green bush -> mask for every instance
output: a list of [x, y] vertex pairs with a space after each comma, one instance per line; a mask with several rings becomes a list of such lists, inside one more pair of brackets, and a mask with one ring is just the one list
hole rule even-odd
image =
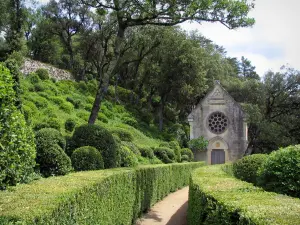
[[300, 218], [299, 209], [300, 211], [300, 199], [290, 197], [270, 192], [266, 192], [262, 189], [254, 186], [250, 183], [239, 180], [223, 171], [222, 168], [223, 165], [218, 165], [214, 166], [208, 166], [197, 169], [193, 172], [190, 180], [189, 193], [189, 203], [187, 221], [189, 225], [208, 224], [228, 224], [251, 225], [271, 225], [278, 224], [292, 225], [299, 224]]
[[98, 112], [98, 120], [99, 120], [104, 123], [108, 123], [108, 119], [106, 115], [105, 114], [100, 112], [99, 114]]
[[157, 156], [162, 162], [167, 163], [172, 163], [175, 158], [175, 155], [173, 150], [169, 148], [165, 147], [157, 147], [159, 148], [155, 148], [154, 151], [155, 156]]
[[111, 168], [116, 167], [117, 154], [118, 148], [117, 150], [117, 145], [113, 137], [110, 133], [109, 131], [104, 128], [97, 125], [83, 125], [81, 126], [76, 128], [73, 135], [72, 139], [73, 143], [73, 150], [76, 148], [84, 146], [90, 146], [94, 147], [99, 150], [103, 158], [104, 162], [104, 167], [107, 168]]
[[46, 98], [45, 100], [45, 98], [38, 95], [33, 95], [35, 96], [26, 96], [26, 99], [29, 101], [33, 102], [36, 106], [37, 108], [42, 109], [47, 107], [48, 106], [48, 102]]
[[35, 72], [41, 80], [47, 80], [49, 79], [49, 75], [48, 70], [43, 68], [40, 68], [35, 71]]
[[59, 107], [60, 109], [69, 114], [74, 110], [74, 107], [71, 103], [67, 102], [63, 102]]
[[136, 219], [144, 212], [150, 209], [153, 204], [157, 202], [170, 193], [188, 184], [191, 171], [203, 165], [203, 163], [185, 163], [178, 164], [146, 166], [130, 169], [132, 168], [81, 172], [72, 173], [62, 177], [56, 177], [38, 180], [31, 185], [18, 185], [14, 191], [10, 192], [0, 192], [0, 199], [5, 199], [5, 201], [0, 201], [0, 224], [21, 224], [25, 225], [34, 224], [96, 224], [107, 225], [134, 224]]
[[181, 149], [178, 142], [176, 141], [173, 141], [169, 142], [169, 144], [170, 148], [174, 150], [175, 156], [175, 158], [177, 162], [181, 162], [181, 151], [180, 151]]
[[16, 107], [16, 94], [13, 88], [14, 86], [14, 82], [10, 74], [9, 70], [0, 64], [0, 189], [4, 189], [9, 185], [15, 185], [20, 182], [25, 182], [29, 176], [33, 173], [33, 168], [35, 165], [35, 157], [36, 153], [35, 149], [34, 136], [31, 127], [27, 126], [23, 115]]
[[138, 125], [137, 121], [133, 118], [129, 117], [123, 117], [122, 120], [122, 122], [126, 124], [136, 128]]
[[65, 122], [65, 130], [69, 132], [72, 132], [74, 129], [76, 125], [76, 121], [74, 119], [70, 118], [68, 118]]
[[61, 121], [56, 118], [50, 118], [47, 120], [43, 121], [39, 123], [36, 123], [34, 126], [34, 130], [36, 131], [40, 130], [44, 128], [52, 128], [57, 130], [60, 131], [61, 127], [60, 122]]
[[[37, 92], [42, 92], [46, 90], [46, 86], [41, 83], [38, 83], [34, 84], [34, 91]], [[45, 97], [47, 96], [43, 96], [41, 97]], [[41, 96], [41, 93], [40, 94]]]
[[261, 166], [266, 160], [268, 156], [264, 154], [256, 154], [252, 155], [246, 156], [239, 160], [233, 163], [232, 169], [234, 176], [238, 178], [239, 179], [255, 184], [257, 183], [257, 174], [258, 170]]
[[139, 150], [141, 154], [141, 156], [151, 159], [153, 159], [155, 156], [153, 150], [149, 147], [143, 147], [139, 148]]
[[121, 141], [121, 145], [128, 147], [131, 151], [137, 155], [140, 155], [141, 154], [138, 147], [132, 142], [125, 141]]
[[26, 79], [28, 79], [29, 80], [31, 84], [35, 84], [39, 82], [40, 80], [39, 76], [35, 73], [31, 73], [27, 75]]
[[133, 167], [138, 165], [138, 160], [137, 155], [132, 152], [129, 148], [125, 146], [121, 146], [120, 151], [120, 166], [123, 167]]
[[180, 150], [181, 154], [181, 158], [183, 155], [187, 155], [189, 159], [188, 161], [194, 161], [194, 155], [192, 151], [190, 150], [192, 149], [187, 148], [183, 148]]
[[208, 145], [208, 141], [203, 138], [205, 137], [200, 136], [199, 138], [193, 139], [188, 142], [188, 145], [191, 150], [196, 151], [202, 151], [206, 150], [206, 149]]
[[188, 155], [182, 155], [181, 157], [181, 161], [184, 162], [189, 162], [190, 160]]
[[76, 171], [95, 170], [103, 169], [104, 165], [102, 157], [100, 153], [96, 148], [88, 146], [86, 146], [75, 149], [71, 157], [72, 164], [74, 168]]
[[115, 127], [117, 128], [112, 128], [111, 127], [110, 132], [113, 134], [117, 135], [120, 139], [122, 141], [132, 142], [134, 138], [132, 134], [133, 133], [131, 133], [127, 130], [123, 128]]
[[36, 135], [37, 156], [36, 161], [40, 169], [40, 173], [46, 177], [56, 175], [64, 175], [70, 172], [72, 168], [71, 167], [71, 161], [64, 151], [66, 143], [60, 132], [55, 129], [49, 128], [44, 128], [37, 132]]
[[258, 185], [262, 186], [265, 190], [272, 191], [279, 193], [285, 194], [296, 197], [300, 198], [300, 144], [295, 146], [291, 146], [284, 148], [282, 148], [276, 151], [272, 152], [266, 160], [262, 165], [258, 172]]
[[67, 101], [71, 103], [72, 105], [73, 103], [74, 108], [77, 109], [81, 107], [82, 106], [82, 102], [78, 99], [75, 99], [71, 97], [67, 97], [66, 100]]

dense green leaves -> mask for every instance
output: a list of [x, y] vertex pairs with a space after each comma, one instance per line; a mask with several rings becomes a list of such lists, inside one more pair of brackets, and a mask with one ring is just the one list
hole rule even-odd
[[23, 115], [15, 106], [16, 100], [16, 94], [13, 88], [14, 84], [12, 77], [10, 74], [9, 70], [0, 64], [0, 188], [4, 188], [8, 185], [16, 185], [17, 183], [26, 181], [29, 175], [33, 173], [33, 168], [35, 164], [35, 146], [33, 133], [30, 127], [27, 126]]

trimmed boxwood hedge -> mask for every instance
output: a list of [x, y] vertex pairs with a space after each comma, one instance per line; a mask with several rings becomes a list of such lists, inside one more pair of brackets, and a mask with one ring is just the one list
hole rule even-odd
[[203, 162], [186, 163], [163, 165], [151, 165], [135, 168], [111, 169], [107, 170], [91, 171], [72, 173], [62, 177], [54, 177], [46, 179], [41, 179], [30, 184], [22, 185], [17, 186], [13, 191], [0, 192], [0, 224], [38, 224], [42, 225], [47, 224], [93, 224], [109, 225], [116, 224], [131, 225], [141, 214], [147, 210], [155, 203], [171, 192], [188, 184], [191, 171], [203, 165]]
[[206, 166], [195, 170], [192, 174], [190, 182], [189, 197], [188, 220], [188, 225], [208, 224], [212, 224], [267, 225], [267, 224], [274, 225], [292, 225], [299, 224], [300, 220], [300, 199], [265, 191], [261, 188], [256, 187], [249, 183], [239, 180], [228, 174], [222, 170], [222, 165]]

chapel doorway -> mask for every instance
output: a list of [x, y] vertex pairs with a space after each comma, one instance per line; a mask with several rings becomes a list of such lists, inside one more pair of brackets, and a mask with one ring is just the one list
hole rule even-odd
[[211, 154], [211, 162], [212, 166], [214, 164], [224, 164], [225, 162], [225, 153], [224, 149], [212, 149]]

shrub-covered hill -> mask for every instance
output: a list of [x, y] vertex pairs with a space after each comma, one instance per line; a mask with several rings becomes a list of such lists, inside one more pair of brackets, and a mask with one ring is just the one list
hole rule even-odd
[[[67, 140], [72, 136], [76, 127], [87, 123], [96, 92], [96, 80], [83, 81], [79, 82], [67, 80], [63, 80], [57, 81], [49, 77], [45, 71], [41, 70], [36, 73], [32, 73], [22, 78], [21, 83], [23, 109], [27, 123], [32, 126], [35, 132], [45, 128], [53, 128], [59, 130]], [[162, 140], [162, 137], [157, 128], [154, 124], [150, 114], [139, 112], [127, 104], [130, 98], [131, 92], [125, 89], [118, 87], [118, 99], [116, 102], [115, 88], [111, 86], [108, 90], [106, 98], [102, 103], [96, 124], [107, 129], [113, 136], [118, 143], [122, 151], [121, 157], [125, 158], [129, 158], [129, 165], [126, 163], [120, 166], [133, 166], [137, 164], [143, 164], [181, 161], [180, 149], [177, 142], [168, 143]], [[184, 161], [193, 159], [189, 156], [187, 160], [184, 156]], [[173, 148], [173, 151], [168, 151]]]

